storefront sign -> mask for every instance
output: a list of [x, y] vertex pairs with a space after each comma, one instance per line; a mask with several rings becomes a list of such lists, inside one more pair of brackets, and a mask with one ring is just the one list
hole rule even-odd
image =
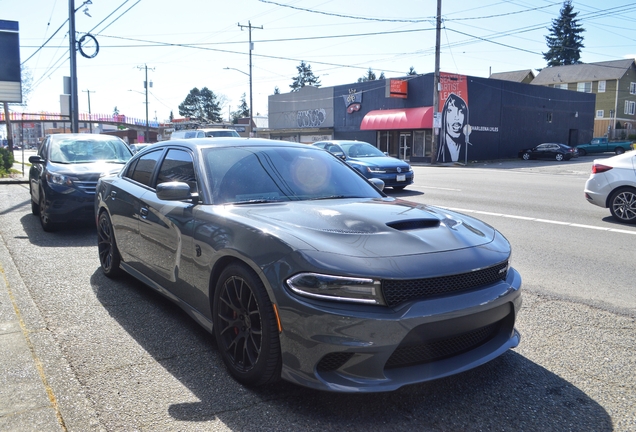
[[386, 96], [390, 98], [408, 98], [408, 82], [404, 80], [388, 79], [388, 84], [386, 88], [387, 95]]

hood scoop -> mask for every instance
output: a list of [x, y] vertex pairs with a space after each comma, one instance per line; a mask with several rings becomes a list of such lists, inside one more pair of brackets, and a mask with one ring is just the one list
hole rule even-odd
[[385, 224], [389, 227], [399, 231], [404, 231], [417, 230], [422, 229], [435, 228], [439, 227], [440, 223], [439, 219], [412, 219], [410, 220], [404, 220], [393, 222]]

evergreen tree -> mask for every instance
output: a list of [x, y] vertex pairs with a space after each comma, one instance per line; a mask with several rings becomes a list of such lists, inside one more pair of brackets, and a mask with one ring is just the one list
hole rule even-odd
[[373, 69], [369, 68], [366, 75], [360, 78], [359, 77], [357, 82], [361, 82], [372, 81], [377, 79], [375, 73], [371, 70]]
[[208, 122], [217, 123], [222, 121], [220, 113], [220, 104], [218, 103], [216, 95], [206, 87], [205, 87], [200, 90], [195, 87], [190, 92], [182, 103], [178, 106], [180, 115], [203, 122], [210, 123]]
[[238, 123], [238, 119], [241, 118], [247, 118], [250, 116], [250, 112], [249, 107], [246, 101], [246, 96], [244, 92], [241, 97], [240, 104], [237, 110], [232, 113], [232, 123], [234, 124]]
[[290, 86], [293, 92], [296, 91], [305, 86], [311, 86], [320, 87], [321, 85], [319, 78], [314, 75], [309, 64], [307, 64], [303, 61], [301, 61], [301, 65], [297, 66], [298, 74], [297, 76], [292, 78], [293, 82]]
[[580, 58], [580, 51], [584, 46], [582, 42], [584, 38], [580, 35], [585, 31], [579, 24], [577, 18], [578, 12], [573, 12], [573, 8], [571, 0], [566, 0], [561, 8], [559, 18], [552, 21], [552, 26], [550, 29], [550, 35], [546, 37], [546, 42], [549, 49], [542, 55], [547, 62], [548, 66], [557, 66], [575, 64], [581, 63]]
[[280, 94], [280, 90], [278, 86], [275, 86], [274, 93], [275, 94]]
[[414, 68], [415, 67], [411, 66], [407, 74], [407, 75], [411, 76], [412, 75], [417, 75], [417, 73]]

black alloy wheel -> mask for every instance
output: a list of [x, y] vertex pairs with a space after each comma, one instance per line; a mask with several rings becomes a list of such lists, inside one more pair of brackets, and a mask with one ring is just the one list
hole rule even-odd
[[618, 189], [610, 196], [609, 207], [612, 215], [621, 222], [633, 224], [636, 223], [636, 190], [628, 187]]
[[98, 251], [100, 263], [103, 273], [110, 278], [115, 278], [121, 274], [121, 270], [120, 266], [121, 258], [120, 254], [118, 250], [114, 235], [113, 227], [109, 216], [106, 211], [103, 211], [99, 216], [97, 229], [98, 233]]
[[620, 155], [624, 153], [625, 151], [626, 150], [621, 147], [617, 147], [615, 150], [615, 154], [618, 155]]
[[40, 190], [39, 201], [39, 208], [38, 212], [40, 221], [42, 227], [45, 232], [50, 232], [55, 231], [55, 225], [51, 221], [46, 209], [46, 199], [43, 190]]
[[586, 150], [582, 149], [578, 149], [578, 152], [579, 156], [585, 156], [587, 154]]
[[531, 158], [531, 157], [530, 153], [526, 152], [527, 153], [523, 153], [522, 158], [525, 160], [530, 160]]
[[230, 373], [238, 382], [250, 386], [257, 386], [274, 382], [279, 380], [282, 366], [277, 322], [273, 307], [262, 282], [252, 270], [242, 264], [231, 264], [222, 273], [216, 286], [213, 309], [214, 332], [219, 350], [224, 362]]

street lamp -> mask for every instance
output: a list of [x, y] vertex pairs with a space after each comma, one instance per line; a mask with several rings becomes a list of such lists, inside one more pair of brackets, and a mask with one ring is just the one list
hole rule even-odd
[[251, 69], [250, 67], [250, 72], [249, 74], [245, 72], [238, 69], [229, 67], [225, 67], [224, 69], [229, 70], [234, 70], [239, 72], [249, 77], [249, 96], [250, 100], [249, 107], [249, 134], [251, 138], [252, 132], [253, 123], [252, 94], [252, 81]]

